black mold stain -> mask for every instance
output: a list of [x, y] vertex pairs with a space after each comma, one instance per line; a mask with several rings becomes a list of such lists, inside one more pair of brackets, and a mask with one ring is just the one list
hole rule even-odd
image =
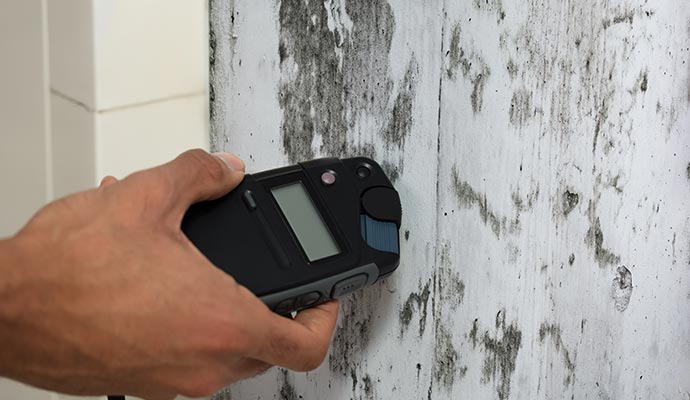
[[604, 29], [608, 28], [613, 25], [624, 23], [632, 24], [634, 20], [635, 10], [631, 9], [632, 10], [627, 10], [622, 12], [615, 15], [610, 19], [604, 21], [603, 24]]
[[445, 243], [441, 249], [439, 273], [436, 281], [437, 285], [436, 287], [439, 299], [453, 311], [464, 301], [465, 285], [457, 272], [452, 269], [450, 257], [450, 243]]
[[459, 67], [462, 75], [466, 77], [469, 75], [472, 62], [465, 56], [464, 48], [460, 47], [460, 40], [461, 28], [459, 24], [456, 24], [453, 29], [451, 36], [450, 47], [447, 53], [449, 59], [446, 71], [448, 78], [455, 79]]
[[371, 338], [371, 325], [376, 311], [376, 307], [380, 301], [383, 288], [381, 283], [373, 285], [365, 290], [357, 291], [342, 299], [341, 307], [342, 319], [335, 332], [329, 357], [329, 367], [331, 371], [343, 375], [352, 374], [352, 370], [359, 370], [362, 366], [362, 362]]
[[521, 127], [525, 125], [531, 118], [535, 116], [535, 110], [532, 104], [532, 92], [522, 88], [513, 93], [511, 101], [511, 105], [509, 111], [509, 116], [511, 124]]
[[401, 326], [401, 335], [407, 331], [415, 313], [415, 309], [420, 313], [419, 322], [419, 336], [421, 337], [425, 331], [427, 316], [428, 302], [430, 294], [430, 282], [429, 280], [419, 292], [412, 292], [405, 301], [399, 314], [399, 318]]
[[515, 207], [518, 212], [524, 212], [529, 210], [533, 208], [535, 203], [538, 198], [541, 190], [537, 187], [536, 189], [530, 192], [525, 196], [524, 200], [517, 191], [511, 193], [511, 198]]
[[507, 63], [506, 68], [511, 79], [515, 79], [517, 76], [518, 71], [518, 67], [512, 59], [508, 59], [510, 60]]
[[396, 183], [400, 176], [400, 168], [399, 166], [394, 164], [387, 160], [385, 160], [380, 163], [381, 167], [388, 177], [392, 183]]
[[408, 230], [406, 230], [404, 234], [404, 237], [406, 241], [408, 241], [410, 236], [410, 231]]
[[562, 207], [564, 216], [568, 216], [571, 211], [578, 205], [579, 201], [579, 194], [575, 192], [571, 192], [568, 188], [562, 195]]
[[603, 99], [602, 103], [597, 112], [594, 133], [593, 137], [592, 154], [594, 155], [596, 152], [599, 136], [601, 132], [604, 123], [608, 117], [608, 103], [607, 99]]
[[571, 255], [569, 257], [568, 261], [569, 265], [573, 266], [575, 259], [575, 255], [571, 253]]
[[647, 71], [645, 71], [641, 74], [640, 85], [639, 83], [640, 91], [642, 92], [646, 92], [648, 88], [648, 75]]
[[501, 23], [505, 19], [506, 15], [505, 10], [504, 12], [503, 4], [502, 0], [474, 0], [474, 6], [478, 9], [482, 10], [483, 9], [487, 9], [487, 11], [492, 11], [496, 13], [497, 19], [497, 23]]
[[690, 181], [690, 163], [688, 163], [686, 170], [686, 176], [689, 181]]
[[547, 336], [551, 338], [557, 352], [560, 352], [562, 356], [564, 366], [566, 369], [566, 375], [564, 379], [564, 386], [574, 385], [575, 381], [575, 371], [576, 365], [571, 357], [570, 353], [563, 343], [561, 333], [560, 325], [545, 322], [541, 324], [539, 331], [539, 342], [543, 344]]
[[365, 398], [367, 399], [371, 399], [375, 398], [374, 395], [374, 389], [373, 385], [372, 380], [369, 374], [366, 374], [362, 379], [364, 393], [366, 397]]
[[631, 272], [624, 266], [619, 266], [617, 269], [617, 273], [612, 282], [612, 296], [614, 300], [616, 311], [622, 312], [626, 310], [629, 304], [633, 289], [632, 276]]
[[481, 344], [481, 348], [485, 355], [482, 370], [482, 383], [487, 383], [494, 382], [499, 400], [509, 399], [510, 394], [511, 378], [516, 366], [516, 361], [519, 350], [521, 346], [522, 334], [515, 322], [506, 326], [505, 315], [505, 310], [500, 310], [496, 316], [496, 335], [492, 337], [489, 330], [485, 330], [481, 337], [477, 336], [478, 331], [477, 320], [475, 322], [469, 336], [473, 342], [473, 347], [477, 343]]
[[413, 57], [410, 61], [393, 106], [388, 124], [382, 136], [388, 146], [392, 146], [403, 147], [406, 139], [410, 134], [413, 122], [413, 108], [416, 89], [416, 76], [419, 72], [419, 68], [416, 59]]
[[293, 385], [290, 381], [288, 374], [288, 371], [283, 369], [281, 372], [280, 380], [282, 381], [280, 390], [279, 395], [280, 400], [298, 400], [298, 396], [296, 391]]
[[432, 376], [434, 383], [439, 384], [447, 388], [453, 387], [456, 376], [463, 377], [466, 372], [466, 367], [459, 367], [458, 364], [459, 355], [453, 344], [453, 336], [444, 326], [439, 324], [437, 328], [435, 339], [434, 358], [434, 366], [432, 372]]
[[[283, 145], [290, 162], [313, 158], [315, 154], [312, 145], [315, 135], [322, 135], [320, 152], [334, 156], [354, 155], [357, 150], [347, 139], [348, 129], [352, 127], [358, 116], [365, 112], [377, 116], [387, 115], [393, 83], [388, 77], [389, 65], [388, 58], [395, 23], [391, 6], [384, 0], [356, 0], [346, 2], [345, 11], [353, 22], [351, 31], [337, 28], [331, 31], [328, 26], [328, 11], [323, 1], [284, 1], [280, 3], [279, 13], [280, 33], [278, 53], [281, 58], [281, 80], [278, 92], [278, 99], [283, 112]], [[409, 102], [409, 81], [402, 84], [397, 109], [394, 105], [392, 120], [384, 130], [392, 135], [391, 140], [403, 138], [408, 130], [405, 113]]]
[[490, 70], [487, 65], [483, 65], [483, 66], [479, 73], [471, 80], [473, 88], [471, 95], [471, 103], [472, 109], [475, 114], [481, 111], [483, 103], [483, 93], [485, 84], [490, 74]]
[[621, 258], [608, 249], [604, 248], [603, 244], [604, 238], [599, 218], [596, 214], [596, 206], [594, 202], [590, 200], [588, 210], [588, 215], [590, 223], [590, 227], [587, 232], [585, 239], [585, 243], [594, 248], [594, 255], [600, 267], [605, 267], [606, 265], [615, 264], [620, 261]]
[[474, 319], [472, 328], [469, 333], [468, 336], [472, 343], [474, 349], [477, 345], [479, 341], [478, 334], [478, 318]]
[[487, 202], [486, 196], [478, 193], [467, 182], [460, 180], [457, 169], [453, 168], [452, 172], [453, 186], [454, 191], [460, 205], [467, 207], [471, 207], [476, 206], [480, 215], [482, 222], [488, 225], [496, 236], [500, 239], [501, 233], [515, 233], [520, 231], [519, 219], [509, 221], [506, 217], [500, 217], [490, 208]]
[[483, 103], [483, 94], [486, 81], [490, 75], [490, 68], [481, 57], [473, 52], [468, 56], [466, 52], [460, 44], [461, 27], [456, 23], [451, 34], [450, 48], [446, 52], [448, 59], [448, 66], [446, 69], [447, 76], [451, 79], [457, 78], [457, 71], [460, 70], [462, 76], [470, 81], [472, 88], [470, 99], [472, 109], [475, 114], [481, 111]]

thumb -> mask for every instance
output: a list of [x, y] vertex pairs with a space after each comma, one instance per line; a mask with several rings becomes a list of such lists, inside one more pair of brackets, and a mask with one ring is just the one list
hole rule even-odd
[[175, 203], [174, 207], [184, 213], [194, 202], [216, 199], [225, 195], [241, 183], [244, 177], [244, 161], [229, 153], [219, 153], [211, 154], [199, 149], [195, 149], [183, 153], [174, 160], [159, 167], [161, 173], [165, 174], [173, 185]]

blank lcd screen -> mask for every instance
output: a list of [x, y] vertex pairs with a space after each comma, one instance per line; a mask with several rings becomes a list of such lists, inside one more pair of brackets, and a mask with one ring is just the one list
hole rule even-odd
[[298, 182], [270, 189], [310, 262], [332, 256], [340, 253], [340, 249], [311, 198], [302, 183]]

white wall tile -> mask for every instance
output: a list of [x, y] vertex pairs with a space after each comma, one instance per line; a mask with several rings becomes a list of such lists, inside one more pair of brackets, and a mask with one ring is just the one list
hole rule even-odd
[[83, 107], [56, 94], [51, 94], [52, 122], [52, 154], [54, 194], [56, 198], [73, 192], [93, 188], [96, 184], [95, 173], [94, 114]]
[[143, 106], [133, 107], [97, 114], [97, 176], [100, 180], [104, 175], [111, 175], [122, 178], [135, 171], [157, 165], [169, 161], [185, 150], [192, 148], [208, 148], [208, 115], [206, 94], [153, 103]]
[[207, 35], [207, 0], [99, 0], [94, 2], [96, 65], [96, 77], [97, 109], [102, 110], [176, 96], [207, 91], [208, 40]]
[[93, 0], [47, 0], [50, 58], [50, 73], [51, 87], [55, 90], [90, 107], [95, 109], [94, 53], [93, 12]]

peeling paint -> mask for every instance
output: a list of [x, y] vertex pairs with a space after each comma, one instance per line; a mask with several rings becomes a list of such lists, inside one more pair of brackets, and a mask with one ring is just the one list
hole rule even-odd
[[619, 266], [616, 271], [616, 275], [613, 280], [612, 285], [612, 297], [614, 300], [616, 310], [620, 312], [625, 311], [628, 307], [633, 290], [632, 275], [629, 269], [624, 266]]

